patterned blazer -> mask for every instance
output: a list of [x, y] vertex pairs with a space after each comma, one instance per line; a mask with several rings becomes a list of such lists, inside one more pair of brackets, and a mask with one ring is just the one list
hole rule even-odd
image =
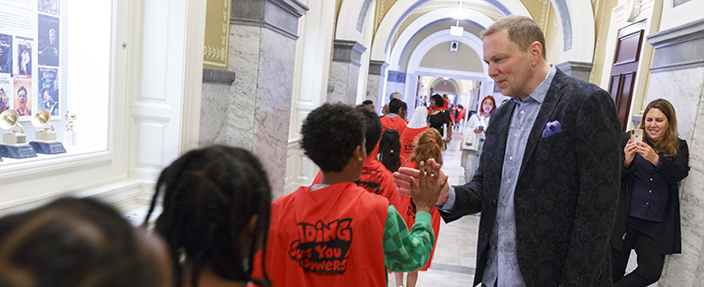
[[[571, 77], [557, 70], [529, 136], [515, 192], [515, 210], [517, 257], [526, 286], [612, 286], [611, 276], [609, 240], [613, 225], [619, 192], [621, 164], [619, 137], [620, 126], [613, 100], [607, 92], [594, 85]], [[472, 181], [462, 186], [455, 186], [456, 200], [452, 213], [440, 213], [447, 223], [469, 214], [481, 212], [478, 241], [475, 285], [481, 282], [489, 248], [489, 239], [494, 225], [509, 125], [515, 105], [510, 100], [492, 113], [492, 120], [487, 128], [485, 147], [480, 159], [480, 165]], [[547, 124], [558, 120], [562, 132], [542, 134]]]

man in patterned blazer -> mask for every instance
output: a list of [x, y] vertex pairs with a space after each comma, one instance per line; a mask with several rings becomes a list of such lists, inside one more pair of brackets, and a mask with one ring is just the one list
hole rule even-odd
[[[482, 32], [484, 60], [489, 66], [489, 73], [502, 93], [513, 98], [492, 113], [480, 165], [471, 182], [461, 186], [450, 187], [439, 199], [438, 206], [445, 221], [451, 222], [465, 215], [481, 212], [478, 242], [475, 284], [482, 283], [486, 286], [611, 286], [609, 240], [615, 214], [620, 181], [619, 121], [613, 101], [608, 93], [596, 86], [568, 76], [546, 62], [545, 41], [539, 26], [531, 18], [509, 15]], [[417, 174], [416, 170], [404, 169], [394, 175], [397, 183], [406, 188], [409, 177]]]

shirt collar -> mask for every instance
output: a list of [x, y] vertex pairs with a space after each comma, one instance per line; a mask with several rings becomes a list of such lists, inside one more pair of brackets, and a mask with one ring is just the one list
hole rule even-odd
[[519, 104], [526, 101], [531, 100], [542, 104], [546, 96], [552, 81], [556, 73], [556, 66], [553, 65], [547, 74], [546, 77], [534, 90], [525, 100], [521, 100], [521, 99], [517, 97], [513, 97], [512, 100], [515, 104]]
[[389, 118], [394, 118], [399, 116], [398, 114], [394, 113], [389, 113], [385, 116]]

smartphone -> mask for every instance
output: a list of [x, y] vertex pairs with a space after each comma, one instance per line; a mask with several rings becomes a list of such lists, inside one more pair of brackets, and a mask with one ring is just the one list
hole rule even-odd
[[641, 129], [635, 129], [631, 131], [631, 142], [635, 143], [636, 142], [642, 142], [643, 140], [643, 130]]

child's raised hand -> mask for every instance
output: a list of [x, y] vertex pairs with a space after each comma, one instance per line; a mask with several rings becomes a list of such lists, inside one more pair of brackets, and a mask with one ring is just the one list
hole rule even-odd
[[447, 184], [447, 176], [441, 173], [439, 165], [434, 164], [434, 161], [429, 164], [422, 162], [419, 163], [418, 180], [412, 177], [410, 179], [411, 195], [416, 204], [418, 211], [430, 212], [432, 208], [438, 200], [438, 198]]

